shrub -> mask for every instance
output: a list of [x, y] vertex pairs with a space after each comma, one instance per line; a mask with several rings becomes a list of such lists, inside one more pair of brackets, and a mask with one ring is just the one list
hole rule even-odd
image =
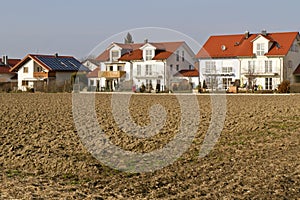
[[290, 81], [286, 80], [285, 80], [283, 81], [282, 81], [278, 87], [278, 92], [281, 93], [289, 93], [290, 91]]

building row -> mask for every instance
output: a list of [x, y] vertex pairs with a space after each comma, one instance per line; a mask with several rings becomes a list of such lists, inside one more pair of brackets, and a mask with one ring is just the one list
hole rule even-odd
[[73, 78], [80, 75], [86, 87], [93, 91], [139, 90], [144, 89], [149, 91], [188, 90], [198, 87], [206, 87], [211, 90], [225, 90], [232, 85], [247, 88], [256, 87], [263, 90], [275, 90], [283, 80], [288, 80], [292, 83], [300, 83], [300, 37], [298, 32], [287, 32], [269, 33], [265, 31], [258, 33], [251, 33], [247, 31], [243, 34], [210, 36], [200, 50], [195, 54], [185, 41], [163, 42], [150, 42], [146, 40], [141, 43], [113, 43], [93, 59], [88, 59], [82, 62], [71, 56], [49, 55], [36, 55], [30, 54], [21, 60], [15, 59], [8, 59], [5, 55], [0, 61], [0, 82], [6, 82], [15, 83], [17, 88], [24, 91], [30, 88], [42, 88], [50, 84], [64, 85], [68, 82], [74, 82]]

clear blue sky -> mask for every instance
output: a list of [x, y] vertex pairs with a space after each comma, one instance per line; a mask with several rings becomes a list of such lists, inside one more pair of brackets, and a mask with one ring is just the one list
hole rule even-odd
[[203, 44], [210, 35], [215, 34], [221, 34], [244, 33], [247, 29], [251, 32], [260, 32], [263, 28], [270, 32], [287, 31], [300, 31], [300, 17], [299, 13], [300, 1], [296, 0], [290, 0], [286, 1], [280, 0], [254, 0], [250, 1], [228, 0], [186, 0], [182, 1], [172, 0], [153, 0], [149, 1], [141, 0], [117, 0], [113, 1], [89, 0], [10, 0], [8, 1], [1, 1], [0, 24], [0, 55], [6, 54], [10, 57], [18, 58], [22, 58], [29, 53], [37, 53], [52, 54], [56, 52], [66, 55], [72, 55], [80, 59], [88, 55], [90, 51], [102, 41], [117, 33], [135, 28], [146, 27], [160, 27], [173, 29], [186, 34], [202, 44]]

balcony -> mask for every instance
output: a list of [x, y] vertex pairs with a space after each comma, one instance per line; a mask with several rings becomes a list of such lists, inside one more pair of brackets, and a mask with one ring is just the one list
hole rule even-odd
[[123, 77], [126, 73], [126, 71], [99, 71], [98, 73], [98, 77], [111, 78], [119, 78]]
[[33, 75], [35, 78], [48, 78], [48, 73], [46, 72], [34, 72]]

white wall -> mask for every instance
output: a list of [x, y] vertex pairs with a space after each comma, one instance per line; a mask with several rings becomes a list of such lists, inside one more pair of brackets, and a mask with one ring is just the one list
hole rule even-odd
[[[29, 61], [25, 63], [22, 67], [19, 68], [18, 73], [18, 88], [23, 91], [26, 91], [26, 86], [22, 86], [22, 82], [23, 80], [27, 80], [29, 81], [28, 83], [28, 87], [33, 87], [33, 82], [28, 80], [34, 80], [33, 74], [34, 70], [34, 62], [33, 60], [29, 60]], [[27, 67], [28, 69], [28, 73], [24, 73], [24, 68]]]
[[[217, 78], [216, 76], [216, 81], [217, 81], [216, 85], [218, 85], [218, 89], [221, 90], [223, 89], [223, 78], [231, 78], [233, 82], [238, 79], [240, 79], [241, 74], [240, 67], [240, 60], [231, 58], [227, 59], [201, 59], [199, 60], [200, 78], [201, 84], [203, 84], [203, 81], [206, 80], [206, 84], [208, 84], [207, 79], [208, 81], [209, 74], [206, 74], [206, 62], [215, 62], [216, 64], [216, 74], [218, 74]], [[223, 74], [222, 69], [224, 67], [232, 67], [232, 74], [230, 75], [224, 76], [224, 72]]]
[[[297, 47], [298, 52], [294, 52], [290, 51], [289, 52], [285, 58], [284, 58], [283, 62], [284, 68], [283, 73], [283, 79], [288, 80], [292, 83], [295, 83], [296, 81], [295, 77], [294, 77], [293, 73], [299, 65], [300, 63], [300, 49], [298, 44], [296, 40], [295, 39], [294, 43]], [[291, 61], [291, 65], [290, 63]]]
[[[165, 78], [164, 69], [164, 62], [160, 61], [148, 60], [150, 61], [138, 62], [134, 62], [133, 65], [133, 81], [135, 86], [136, 84], [136, 87], [140, 87], [142, 84], [143, 82], [146, 86], [146, 80], [151, 80], [153, 88], [155, 89], [157, 82], [157, 80], [161, 80], [160, 81], [161, 86], [165, 85], [165, 81], [164, 83]], [[152, 75], [146, 75], [146, 65], [151, 65], [152, 67]], [[140, 65], [141, 65], [141, 75], [137, 75], [137, 66]]]

